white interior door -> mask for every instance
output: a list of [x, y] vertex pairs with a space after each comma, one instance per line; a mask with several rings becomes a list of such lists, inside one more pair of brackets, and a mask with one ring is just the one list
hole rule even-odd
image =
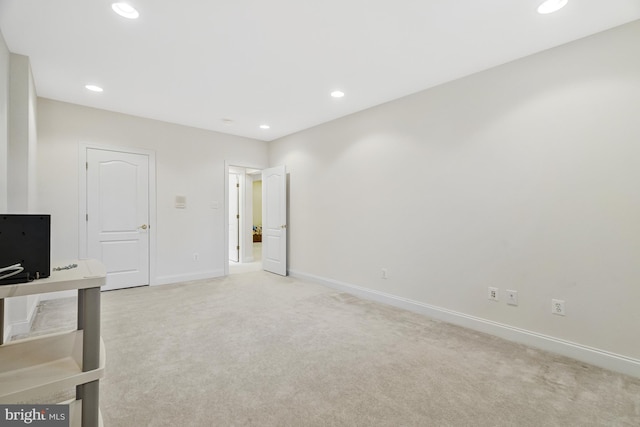
[[108, 290], [145, 285], [149, 285], [149, 159], [147, 155], [96, 149], [87, 149], [87, 256], [102, 261], [107, 270], [107, 284], [101, 289]]
[[285, 276], [287, 275], [287, 223], [286, 206], [287, 202], [286, 183], [286, 170], [285, 166], [280, 166], [268, 169], [262, 171], [263, 241], [262, 240], [263, 258], [263, 269], [270, 272]]
[[235, 262], [239, 262], [239, 255], [240, 251], [239, 240], [239, 174], [229, 174], [229, 260]]

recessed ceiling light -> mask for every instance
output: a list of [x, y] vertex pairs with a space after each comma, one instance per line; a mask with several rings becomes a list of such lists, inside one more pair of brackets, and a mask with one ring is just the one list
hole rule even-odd
[[137, 19], [139, 16], [139, 12], [133, 7], [127, 3], [113, 3], [112, 8], [114, 12], [123, 17], [130, 19]]
[[265, 130], [270, 129], [270, 126], [266, 124], [263, 124], [259, 126], [261, 129]]
[[345, 93], [339, 90], [336, 90], [331, 93], [331, 96], [335, 98], [340, 98], [344, 97]]
[[568, 0], [547, 0], [541, 4], [537, 9], [538, 13], [543, 14], [549, 14], [557, 11], [565, 6], [568, 2]]
[[84, 87], [88, 90], [94, 92], [103, 92], [103, 88], [99, 86], [91, 84], [88, 84]]

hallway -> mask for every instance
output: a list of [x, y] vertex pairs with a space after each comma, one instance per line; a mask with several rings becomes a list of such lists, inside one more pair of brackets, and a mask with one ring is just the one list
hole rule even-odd
[[254, 261], [249, 263], [238, 263], [229, 261], [229, 274], [239, 274], [254, 271], [258, 271], [262, 269], [262, 242], [253, 242], [253, 255]]

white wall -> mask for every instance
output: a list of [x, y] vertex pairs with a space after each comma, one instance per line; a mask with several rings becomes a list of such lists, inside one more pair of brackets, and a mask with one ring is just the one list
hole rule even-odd
[[252, 182], [253, 194], [253, 225], [262, 225], [262, 182], [260, 176], [256, 176]]
[[[224, 209], [225, 160], [233, 164], [267, 164], [267, 144], [260, 141], [146, 119], [40, 98], [38, 104], [39, 162], [39, 200], [43, 209], [52, 214], [52, 259], [74, 259], [79, 255], [78, 240], [78, 146], [82, 143], [106, 145], [152, 150], [156, 152], [157, 196], [157, 223], [151, 225], [156, 227], [157, 239], [157, 275], [151, 278], [152, 284], [177, 282], [185, 280], [222, 275], [229, 256], [224, 241], [226, 227]], [[184, 195], [187, 199], [187, 209], [175, 209], [175, 195]], [[193, 253], [199, 253], [199, 262], [193, 260]], [[217, 202], [219, 207], [213, 210], [211, 205]]]
[[25, 213], [37, 211], [36, 172], [37, 143], [36, 120], [36, 96], [35, 87], [31, 71], [29, 58], [25, 56], [11, 53], [10, 58], [10, 94], [8, 127], [9, 131], [8, 154], [8, 210], [12, 213]]
[[0, 32], [0, 212], [7, 212], [7, 193], [8, 189], [7, 182], [7, 161], [8, 139], [8, 115], [9, 93], [10, 54], [3, 37]]
[[[37, 169], [36, 165], [37, 147], [36, 118], [36, 92], [28, 57], [11, 53], [9, 57], [9, 79], [7, 125], [8, 140], [6, 146], [6, 169], [2, 172], [6, 177], [7, 194], [6, 199], [6, 211], [13, 213], [32, 213], [38, 211], [36, 184]], [[32, 322], [39, 298], [35, 296], [11, 298], [6, 300], [6, 323], [5, 336], [9, 336], [28, 332]]]
[[[7, 192], [8, 188], [7, 179], [7, 162], [8, 140], [8, 115], [9, 93], [10, 54], [1, 32], [0, 31], [0, 212], [7, 212], [8, 207], [7, 200]], [[5, 324], [9, 322], [8, 311], [5, 311], [3, 320]], [[5, 340], [8, 336], [9, 330], [1, 331], [0, 332]]]
[[[272, 142], [270, 148], [270, 165], [286, 164], [290, 177], [290, 267], [293, 273], [391, 300], [396, 296], [467, 324], [485, 324], [523, 334], [530, 330], [539, 338], [549, 337], [562, 345], [579, 344], [582, 352], [592, 346], [599, 354], [618, 353], [640, 374], [640, 309], [640, 166], [640, 57], [638, 49], [639, 21], [480, 73]], [[488, 286], [519, 291], [520, 305], [515, 307], [487, 299]], [[551, 298], [566, 300], [566, 318], [550, 314]], [[381, 268], [389, 269], [389, 279], [381, 279]]]

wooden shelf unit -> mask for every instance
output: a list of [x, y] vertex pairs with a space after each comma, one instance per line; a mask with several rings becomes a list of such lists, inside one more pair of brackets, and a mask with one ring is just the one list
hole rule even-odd
[[78, 264], [76, 268], [52, 272], [50, 277], [27, 283], [0, 285], [0, 318], [4, 318], [3, 305], [5, 298], [70, 290], [78, 290], [78, 307], [77, 330], [15, 341], [0, 346], [0, 403], [6, 404], [19, 403], [45, 397], [72, 387], [76, 387], [76, 400], [68, 403], [74, 414], [72, 425], [78, 425], [84, 427], [98, 427], [102, 424], [99, 409], [99, 380], [104, 376], [105, 358], [104, 344], [100, 336], [100, 287], [106, 283], [106, 271], [102, 263], [95, 260], [81, 260], [57, 265]]

